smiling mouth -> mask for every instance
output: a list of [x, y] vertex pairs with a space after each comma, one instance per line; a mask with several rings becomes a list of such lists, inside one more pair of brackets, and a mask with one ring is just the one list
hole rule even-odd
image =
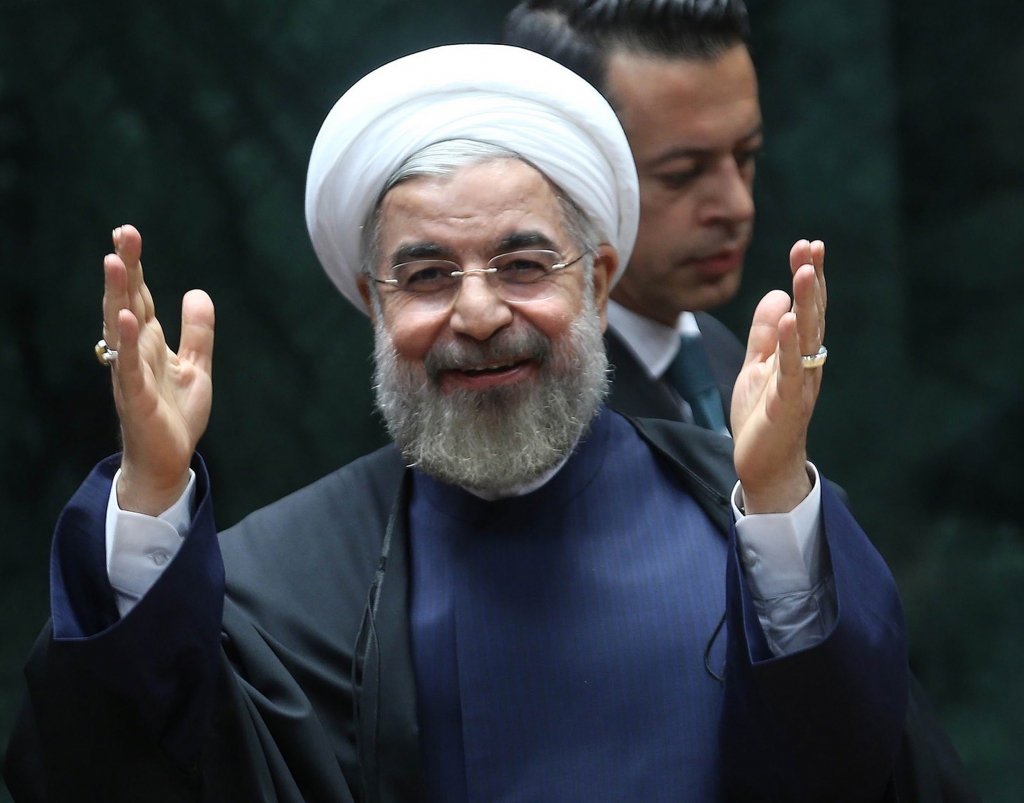
[[458, 369], [460, 372], [470, 376], [477, 376], [501, 373], [517, 368], [525, 364], [528, 361], [524, 359], [519, 361], [506, 363], [500, 365], [490, 366], [479, 368], [466, 368]]

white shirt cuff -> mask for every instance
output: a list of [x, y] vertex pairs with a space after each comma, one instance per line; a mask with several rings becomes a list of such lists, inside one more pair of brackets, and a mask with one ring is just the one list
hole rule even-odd
[[189, 481], [185, 490], [177, 502], [157, 517], [121, 510], [118, 505], [116, 492], [120, 471], [115, 474], [108, 502], [105, 527], [107, 572], [121, 617], [125, 616], [153, 585], [176, 554], [191, 525], [191, 513], [195, 490], [195, 473], [190, 469]]
[[815, 466], [808, 461], [808, 470], [813, 486], [807, 497], [788, 513], [743, 515], [739, 507], [740, 482], [736, 483], [731, 496], [739, 543], [739, 553], [753, 596], [764, 601], [797, 592], [809, 592], [820, 582], [824, 573], [823, 562], [820, 477]]

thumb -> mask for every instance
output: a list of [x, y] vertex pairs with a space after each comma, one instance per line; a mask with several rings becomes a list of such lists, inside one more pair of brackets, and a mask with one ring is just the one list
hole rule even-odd
[[190, 290], [184, 297], [182, 303], [182, 319], [181, 334], [178, 354], [180, 358], [187, 359], [207, 374], [211, 373], [215, 320], [214, 305], [208, 294], [201, 290]]

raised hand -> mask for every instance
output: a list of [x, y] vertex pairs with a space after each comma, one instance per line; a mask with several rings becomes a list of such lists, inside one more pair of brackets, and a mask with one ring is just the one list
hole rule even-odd
[[816, 354], [823, 343], [827, 294], [823, 270], [825, 245], [820, 241], [801, 240], [791, 248], [790, 265], [793, 276], [793, 299], [780, 290], [770, 292], [761, 300], [755, 311], [748, 340], [745, 362], [735, 384], [731, 414], [734, 437], [735, 467], [742, 486], [746, 513], [788, 512], [806, 497], [812, 487], [806, 469], [806, 444], [808, 427], [820, 389], [822, 368], [804, 368], [801, 356]]
[[180, 346], [177, 354], [167, 346], [150, 291], [144, 282], [141, 261], [142, 237], [134, 227], [127, 224], [113, 231], [114, 252], [104, 258], [103, 336], [109, 346], [119, 353], [112, 365], [113, 390], [121, 426], [124, 450], [117, 494], [120, 508], [156, 516], [178, 500], [188, 481], [188, 469], [195, 448], [208, 423], [212, 399], [211, 369], [214, 334], [214, 307], [207, 293], [192, 290], [183, 298]]

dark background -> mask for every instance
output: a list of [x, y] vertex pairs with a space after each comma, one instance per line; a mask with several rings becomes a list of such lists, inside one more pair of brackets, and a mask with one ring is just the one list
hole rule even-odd
[[[305, 167], [312, 140], [332, 101], [356, 78], [389, 59], [436, 43], [492, 40], [509, 3], [468, 0], [437, 6], [411, 0], [216, 0], [134, 3], [117, 0], [0, 0], [0, 745], [5, 741], [23, 684], [20, 665], [46, 615], [49, 534], [63, 503], [96, 460], [118, 448], [107, 377], [90, 352], [100, 330], [101, 261], [113, 226], [130, 220], [144, 232], [147, 275], [173, 343], [180, 296], [194, 285], [210, 291], [218, 310], [215, 411], [202, 447], [215, 478], [218, 521], [222, 526], [383, 442], [369, 391], [370, 327], [334, 291], [313, 257], [301, 216]], [[909, 620], [913, 664], [988, 802], [1024, 800], [1024, 538], [1021, 517], [1024, 376], [1021, 255], [1024, 251], [1024, 8], [1020, 0], [749, 0], [768, 139], [757, 185], [758, 227], [742, 294], [721, 316], [741, 333], [760, 294], [787, 281], [787, 248], [798, 237], [822, 237], [828, 244], [830, 362], [812, 434], [812, 454], [825, 473], [847, 486], [859, 517], [898, 576]]]

